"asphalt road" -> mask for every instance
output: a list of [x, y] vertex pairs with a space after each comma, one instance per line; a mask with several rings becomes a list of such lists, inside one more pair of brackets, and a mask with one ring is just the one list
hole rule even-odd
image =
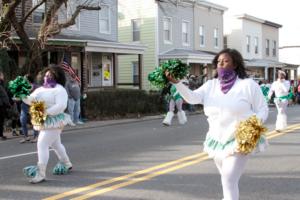
[[[98, 123], [89, 123], [75, 129], [66, 129], [62, 135], [62, 139], [74, 166], [73, 172], [67, 175], [61, 176], [52, 175], [51, 170], [58, 160], [51, 150], [47, 173], [47, 181], [36, 185], [29, 184], [27, 180], [22, 173], [22, 167], [37, 163], [36, 145], [30, 143], [19, 144], [17, 138], [5, 141], [0, 141], [0, 199], [29, 199], [83, 199], [128, 200], [210, 200], [222, 198], [220, 178], [213, 162], [202, 151], [202, 145], [207, 129], [207, 123], [204, 115], [188, 115], [188, 123], [183, 126], [179, 126], [175, 117], [171, 127], [165, 127], [161, 125], [162, 119], [139, 120], [117, 121], [112, 125], [104, 122]], [[273, 131], [275, 122], [276, 112], [274, 108], [270, 108], [270, 115], [266, 124], [269, 129], [270, 146], [267, 151], [251, 157], [247, 164], [246, 170], [240, 181], [240, 200], [300, 200], [300, 169], [299, 165], [300, 145], [300, 106], [290, 106], [288, 110], [289, 129], [284, 132], [278, 134]]]

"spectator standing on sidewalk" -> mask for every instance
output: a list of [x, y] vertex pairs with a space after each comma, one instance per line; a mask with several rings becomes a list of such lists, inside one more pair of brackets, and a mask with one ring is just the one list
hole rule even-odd
[[68, 94], [68, 107], [67, 109], [70, 116], [74, 124], [82, 124], [84, 123], [80, 121], [80, 105], [81, 91], [80, 86], [77, 80], [71, 75], [67, 73], [67, 80], [66, 85], [65, 87]]
[[[29, 110], [29, 105], [23, 102], [21, 102], [21, 108], [20, 119], [23, 135], [24, 133], [24, 137], [21, 141], [20, 139], [20, 143], [30, 142], [35, 143], [37, 142], [38, 135], [38, 131], [33, 129], [33, 138], [31, 139], [28, 134], [28, 128]], [[32, 88], [31, 92], [33, 92], [37, 87], [36, 83], [35, 85], [33, 77], [27, 74], [25, 77], [29, 82], [31, 84]]]
[[171, 84], [169, 83], [161, 90], [160, 95], [160, 100], [163, 104], [164, 111], [167, 112], [169, 111], [169, 102], [170, 92]]
[[9, 100], [9, 98], [4, 86], [4, 76], [3, 72], [0, 71], [0, 136], [1, 140], [5, 140], [7, 139], [6, 136], [3, 135], [4, 131], [4, 121], [7, 116], [6, 114], [7, 108], [11, 106]]
[[299, 105], [300, 103], [300, 83], [298, 83], [296, 91], [296, 101]]
[[12, 135], [15, 136], [22, 135], [23, 133], [21, 129], [20, 115], [21, 105], [21, 101], [19, 100], [14, 99], [13, 95], [9, 90], [7, 91], [9, 98], [11, 107], [10, 111], [9, 118], [11, 121]]

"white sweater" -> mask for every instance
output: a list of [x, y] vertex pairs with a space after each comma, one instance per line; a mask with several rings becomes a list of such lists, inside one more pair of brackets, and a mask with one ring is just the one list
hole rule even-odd
[[218, 79], [213, 79], [206, 82], [199, 88], [193, 91], [189, 89], [182, 83], [174, 84], [182, 97], [190, 104], [203, 104], [205, 114], [208, 118], [209, 128], [206, 139], [209, 137], [223, 144], [233, 139], [237, 125], [241, 121], [246, 119], [253, 115], [255, 115], [264, 122], [267, 118], [268, 114], [268, 107], [261, 90], [258, 84], [251, 79], [240, 79], [238, 78], [231, 89], [225, 95], [220, 88], [220, 83]]
[[26, 98], [22, 100], [26, 103], [30, 105], [34, 100], [40, 101], [44, 101], [46, 106], [46, 114], [51, 116], [56, 115], [63, 113], [67, 106], [68, 99], [68, 95], [64, 87], [59, 84], [55, 84], [57, 85], [53, 88], [49, 88], [41, 87], [38, 88]]
[[289, 94], [290, 86], [290, 82], [286, 80], [278, 80], [274, 82], [273, 82], [271, 86], [270, 91], [268, 95], [268, 96], [270, 99], [274, 91], [276, 97], [280, 97], [285, 96]]

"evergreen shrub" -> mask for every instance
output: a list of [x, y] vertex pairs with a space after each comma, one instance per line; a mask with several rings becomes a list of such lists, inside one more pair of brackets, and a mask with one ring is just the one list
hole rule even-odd
[[164, 112], [163, 103], [161, 100], [159, 92], [147, 92], [143, 90], [127, 89], [107, 89], [109, 90], [95, 91], [91, 91], [87, 93], [87, 99], [84, 100], [83, 105], [84, 109], [85, 117], [91, 120], [100, 119], [112, 119], [128, 117], [139, 117], [141, 116], [159, 114]]

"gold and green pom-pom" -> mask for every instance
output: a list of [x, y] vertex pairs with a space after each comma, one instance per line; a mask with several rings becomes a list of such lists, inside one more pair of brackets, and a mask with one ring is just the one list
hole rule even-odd
[[29, 95], [32, 87], [28, 80], [24, 77], [23, 76], [19, 76], [14, 80], [10, 81], [9, 84], [8, 88], [15, 98], [17, 98], [21, 99]]
[[45, 112], [46, 111], [46, 107], [44, 102], [42, 101], [36, 101], [31, 104], [29, 112], [30, 112], [31, 117], [31, 121], [33, 125], [37, 126], [41, 126], [43, 125], [45, 121], [47, 116]]
[[252, 116], [246, 120], [239, 123], [238, 128], [237, 128], [235, 137], [238, 144], [237, 151], [244, 154], [247, 154], [251, 152], [255, 149], [260, 137], [263, 133], [267, 131], [267, 129], [258, 118], [254, 115]]
[[151, 84], [160, 89], [164, 88], [167, 85], [168, 81], [168, 80], [165, 75], [165, 71], [168, 71], [174, 78], [179, 80], [184, 78], [185, 77], [186, 77], [189, 72], [189, 66], [177, 59], [170, 59], [172, 60], [168, 60], [160, 65], [161, 66], [156, 67], [155, 70], [148, 75], [148, 80], [149, 80]]

